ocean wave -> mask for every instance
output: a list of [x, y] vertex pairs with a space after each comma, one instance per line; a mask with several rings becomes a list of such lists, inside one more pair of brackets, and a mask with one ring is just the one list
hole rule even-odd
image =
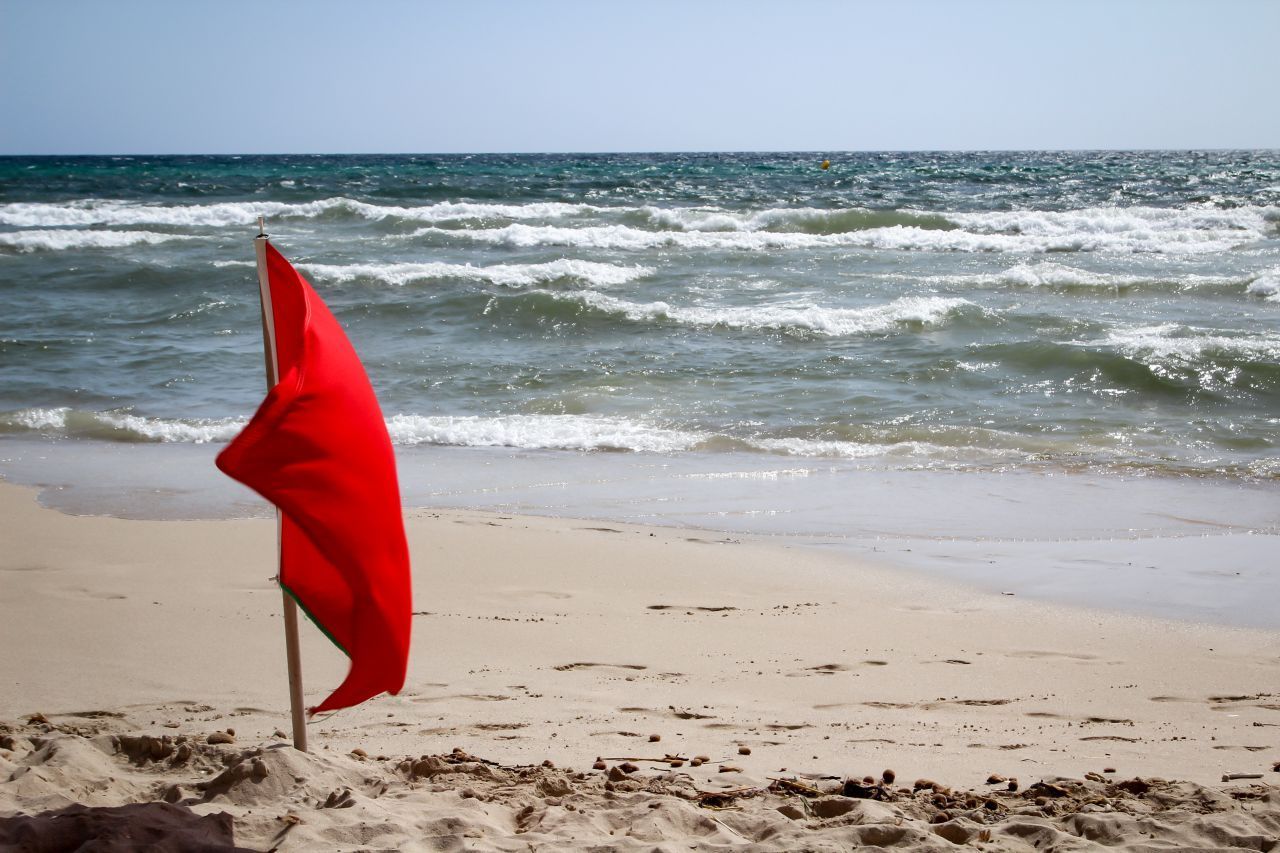
[[981, 235], [1012, 237], [1031, 245], [1044, 245], [1046, 251], [1096, 251], [1189, 254], [1224, 251], [1275, 236], [1275, 222], [1280, 216], [1280, 208], [1270, 207], [1209, 208], [1095, 207], [1063, 211], [1014, 211], [951, 213], [948, 218], [968, 232]]
[[1246, 289], [1247, 294], [1260, 297], [1272, 302], [1280, 302], [1280, 269], [1274, 269], [1260, 275], [1249, 283]]
[[[924, 463], [979, 457], [1003, 458], [1014, 451], [947, 446], [914, 440], [880, 442], [758, 435], [738, 436], [716, 431], [678, 428], [612, 416], [572, 415], [432, 416], [396, 413], [385, 420], [393, 444], [400, 446], [503, 447], [529, 450], [616, 451], [641, 453], [718, 452], [746, 452], [795, 457], [857, 460], [877, 458], [905, 458]], [[121, 412], [87, 412], [64, 408], [34, 408], [0, 414], [0, 434], [35, 434], [57, 437], [137, 443], [223, 443], [231, 440], [247, 423], [247, 418], [181, 419], [148, 418]]]
[[654, 269], [643, 266], [622, 266], [572, 259], [561, 259], [537, 264], [502, 264], [478, 266], [437, 262], [338, 265], [311, 263], [298, 264], [305, 271], [324, 279], [343, 282], [361, 279], [372, 279], [399, 286], [416, 281], [439, 279], [456, 279], [487, 282], [513, 288], [527, 287], [568, 279], [594, 286], [611, 286], [623, 284], [652, 274]]
[[437, 222], [478, 219], [552, 219], [605, 209], [589, 205], [548, 202], [521, 204], [488, 204], [464, 202], [444, 202], [420, 206], [379, 205], [342, 197], [297, 203], [261, 201], [179, 205], [159, 205], [117, 200], [84, 199], [55, 204], [22, 202], [0, 205], [0, 224], [18, 227], [51, 227], [105, 225], [164, 225], [182, 227], [206, 227], [251, 226], [260, 215], [271, 219], [312, 219], [328, 215], [347, 215], [375, 221], [390, 218], [413, 222]]
[[949, 447], [911, 440], [894, 443], [872, 443], [792, 437], [736, 436], [716, 431], [680, 429], [614, 417], [587, 415], [428, 416], [416, 415], [394, 415], [386, 423], [395, 445], [432, 445], [478, 447], [506, 447], [534, 450], [623, 451], [644, 453], [709, 452], [748, 452], [804, 458], [866, 459], [886, 457], [907, 457], [919, 461], [967, 458], [974, 454], [990, 457], [1008, 457], [1007, 451], [962, 447]]
[[1236, 362], [1280, 361], [1280, 334], [1244, 334], [1232, 336], [1217, 334], [1174, 323], [1123, 327], [1110, 330], [1102, 340], [1074, 342], [1086, 346], [1103, 346], [1113, 348], [1133, 359], [1188, 363], [1201, 362], [1213, 358]]
[[192, 239], [188, 236], [141, 231], [63, 230], [28, 230], [0, 233], [0, 245], [21, 252], [50, 251], [91, 248], [119, 248], [137, 245], [162, 243], [175, 240]]
[[738, 307], [677, 306], [661, 301], [642, 303], [625, 300], [592, 291], [566, 293], [537, 291], [560, 301], [579, 303], [594, 310], [623, 316], [632, 321], [664, 320], [691, 326], [810, 332], [825, 336], [840, 336], [885, 333], [909, 326], [935, 327], [966, 310], [981, 310], [972, 302], [959, 298], [929, 297], [902, 297], [884, 305], [861, 308], [836, 308], [807, 304]]
[[1016, 253], [1087, 252], [1197, 254], [1225, 251], [1263, 238], [1263, 234], [1232, 229], [1208, 231], [1171, 231], [1069, 232], [1042, 234], [1003, 233], [998, 231], [943, 230], [901, 225], [827, 234], [774, 231], [720, 231], [646, 230], [623, 225], [594, 225], [577, 228], [516, 223], [502, 227], [470, 229], [420, 228], [408, 235], [447, 241], [459, 239], [523, 248], [548, 245], [603, 249], [640, 250], [666, 247], [697, 250], [762, 251], [782, 249], [855, 248], [907, 251]]
[[1000, 272], [969, 275], [929, 276], [922, 280], [935, 284], [953, 284], [984, 287], [988, 286], [1092, 291], [1103, 290], [1164, 289], [1191, 289], [1210, 286], [1237, 286], [1250, 280], [1242, 277], [1184, 274], [1159, 277], [1151, 273], [1141, 274], [1131, 273], [1127, 274], [1098, 272], [1076, 268], [1065, 264], [1044, 261], [1020, 263]]
[[636, 218], [643, 224], [655, 225], [663, 229], [686, 231], [769, 231], [820, 234], [835, 234], [901, 225], [940, 230], [953, 229], [957, 226], [943, 215], [911, 210], [875, 210], [864, 208], [827, 209], [811, 208], [776, 208], [753, 212], [740, 212], [711, 207], [668, 207], [646, 206], [635, 210]]
[[196, 418], [171, 419], [151, 418], [120, 412], [86, 412], [64, 407], [52, 408], [33, 408], [0, 414], [0, 433], [34, 433], [88, 439], [129, 442], [204, 443], [229, 441], [247, 424], [247, 419], [239, 418], [200, 419]]

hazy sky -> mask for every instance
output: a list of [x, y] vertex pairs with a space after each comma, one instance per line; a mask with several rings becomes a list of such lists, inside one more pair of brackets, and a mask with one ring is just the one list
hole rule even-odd
[[640, 0], [466, 2], [363, 2], [0, 0], [0, 153], [397, 152], [1177, 148], [1280, 148], [1280, 116], [1274, 89], [1280, 77], [1280, 3], [1275, 0], [931, 0], [739, 2]]

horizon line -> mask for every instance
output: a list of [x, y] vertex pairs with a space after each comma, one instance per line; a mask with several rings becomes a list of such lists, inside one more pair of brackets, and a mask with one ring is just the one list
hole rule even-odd
[[1137, 153], [1247, 153], [1280, 152], [1278, 147], [1245, 147], [1091, 148], [949, 148], [787, 149], [676, 149], [499, 151], [259, 151], [195, 152], [116, 152], [0, 153], [0, 158], [81, 157], [294, 157], [373, 156], [553, 156], [674, 155], [722, 155], [797, 154], [819, 156], [881, 154], [934, 154]]

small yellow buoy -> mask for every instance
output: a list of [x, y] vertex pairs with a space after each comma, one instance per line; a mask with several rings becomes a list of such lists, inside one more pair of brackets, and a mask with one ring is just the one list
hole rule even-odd
[[821, 169], [828, 170], [830, 166], [829, 160], [824, 159], [821, 164]]

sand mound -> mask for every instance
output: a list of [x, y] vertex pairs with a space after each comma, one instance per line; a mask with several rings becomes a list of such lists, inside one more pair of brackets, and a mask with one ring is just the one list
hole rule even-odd
[[160, 853], [233, 853], [250, 849], [235, 846], [233, 839], [233, 818], [225, 814], [198, 816], [185, 808], [164, 803], [140, 803], [116, 807], [93, 807], [74, 805], [55, 811], [0, 820], [0, 849], [47, 853], [58, 851], [91, 850], [95, 853], [132, 853], [140, 849]]
[[916, 851], [953, 850], [958, 844], [999, 851], [1180, 850], [1269, 851], [1280, 845], [1280, 795], [1264, 784], [1216, 788], [1157, 779], [1045, 778], [1020, 789], [1001, 780], [982, 790], [960, 790], [923, 779], [908, 787], [884, 781], [778, 777], [757, 780], [728, 772], [698, 779], [679, 768], [642, 769], [630, 764], [583, 772], [549, 766], [502, 766], [459, 750], [444, 755], [382, 756], [300, 753], [277, 742], [247, 747], [204, 734], [140, 735], [44, 722], [3, 726], [0, 755], [7, 771], [0, 786], [0, 845], [27, 850], [75, 850], [80, 840], [97, 839], [104, 850], [148, 848], [176, 850], [398, 848], [419, 849], [661, 851], [681, 850], [834, 851], [860, 847]]

